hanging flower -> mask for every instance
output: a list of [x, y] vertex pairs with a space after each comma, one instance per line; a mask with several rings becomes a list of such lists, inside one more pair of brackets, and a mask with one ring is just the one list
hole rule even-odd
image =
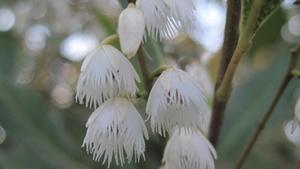
[[143, 12], [145, 19], [146, 29], [149, 35], [155, 39], [171, 39], [175, 37], [178, 33], [178, 31], [180, 28], [180, 23], [174, 19], [171, 15], [170, 7], [162, 0], [137, 0], [137, 7]]
[[195, 21], [195, 0], [170, 0], [171, 14], [172, 17], [176, 20], [180, 21], [181, 26], [182, 26], [187, 32], [191, 26], [195, 24], [192, 23]]
[[126, 95], [134, 96], [138, 89], [136, 85], [136, 81], [140, 82], [138, 75], [132, 65], [122, 53], [112, 46], [108, 45], [103, 45], [98, 48], [90, 55], [85, 59], [82, 65], [81, 69], [81, 73], [78, 81], [76, 98], [80, 104], [83, 104], [85, 99], [85, 105], [91, 107], [93, 106], [95, 108], [111, 97], [122, 95], [128, 96]]
[[181, 131], [181, 129], [176, 129], [166, 146], [163, 159], [163, 162], [165, 162], [165, 169], [214, 169], [215, 167], [214, 160], [218, 157], [214, 148], [201, 132], [193, 132], [189, 133]]
[[293, 120], [291, 120], [285, 125], [284, 130], [286, 135], [289, 141], [290, 141], [296, 145], [296, 146], [300, 148], [300, 125], [295, 125], [296, 122]]
[[192, 63], [188, 65], [187, 64], [186, 69], [187, 73], [201, 86], [204, 90], [205, 95], [209, 98], [212, 98], [214, 93], [213, 88], [214, 88], [213, 83], [208, 73], [208, 72], [204, 66], [198, 63]]
[[142, 41], [145, 29], [145, 23], [143, 13], [132, 3], [130, 3], [126, 9], [122, 11], [122, 12], [119, 17], [118, 34], [119, 32], [120, 41], [122, 52], [128, 56], [130, 58], [134, 56], [136, 54], [139, 47]]
[[209, 112], [209, 108], [202, 91], [197, 83], [185, 72], [181, 70], [174, 68], [169, 68], [161, 74], [155, 83], [150, 93], [146, 109], [146, 113], [148, 114], [150, 121], [152, 130], [159, 133], [161, 135], [165, 136], [165, 131], [170, 132], [176, 125], [187, 128], [192, 127], [199, 127], [203, 130], [209, 121], [207, 114]]
[[146, 127], [142, 118], [139, 114], [135, 107], [127, 99], [123, 98], [115, 98], [107, 101], [98, 108], [92, 114], [89, 118], [86, 124], [87, 130], [86, 135], [83, 142], [83, 147], [85, 146], [88, 152], [92, 154], [95, 161], [99, 161], [103, 158], [103, 164], [107, 162], [109, 167], [114, 157], [116, 164], [123, 166], [125, 162], [125, 155], [128, 160], [128, 162], [132, 162], [133, 157], [135, 162], [139, 162], [141, 156], [144, 158], [145, 144], [143, 136], [148, 140], [148, 135]]

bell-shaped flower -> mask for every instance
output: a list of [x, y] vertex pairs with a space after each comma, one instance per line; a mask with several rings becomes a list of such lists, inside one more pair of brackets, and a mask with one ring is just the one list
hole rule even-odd
[[161, 135], [165, 136], [166, 132], [170, 132], [173, 128], [175, 126], [187, 128], [192, 127], [200, 127], [203, 131], [203, 126], [201, 125], [206, 125], [209, 121], [207, 113], [210, 111], [202, 90], [198, 83], [193, 80], [190, 75], [183, 71], [175, 68], [169, 68], [161, 74], [153, 86], [149, 96], [146, 108], [146, 113], [148, 114], [150, 121], [152, 130], [159, 133]]
[[95, 50], [95, 51], [85, 58], [81, 68], [81, 73], [78, 81], [77, 88], [76, 98], [80, 104], [84, 104], [84, 100], [86, 106], [93, 107], [95, 108], [111, 97], [122, 95], [127, 96], [135, 96], [138, 89], [136, 85], [136, 81], [140, 82], [139, 77], [131, 63], [128, 60], [119, 50], [110, 45], [102, 45]]
[[123, 166], [125, 163], [125, 157], [128, 161], [128, 163], [132, 161], [133, 157], [135, 162], [139, 161], [141, 157], [144, 158], [145, 144], [144, 137], [148, 139], [148, 135], [146, 127], [142, 118], [139, 114], [135, 107], [125, 98], [114, 98], [107, 101], [94, 111], [88, 120], [86, 124], [87, 130], [83, 143], [82, 147], [86, 146], [87, 152], [92, 154], [95, 161], [100, 161], [102, 158], [103, 164], [107, 162], [109, 167], [113, 159], [115, 159], [116, 164]]
[[147, 32], [152, 38], [161, 40], [162, 39], [169, 39], [173, 38], [178, 34], [180, 27], [180, 23], [174, 19], [171, 15], [171, 11], [169, 6], [168, 6], [164, 0], [137, 0], [137, 7], [143, 12], [145, 19], [146, 28]]
[[195, 0], [170, 0], [171, 16], [176, 20], [180, 21], [181, 26], [187, 31], [191, 28], [190, 27], [194, 25], [195, 17]]
[[290, 141], [296, 145], [296, 146], [300, 148], [300, 125], [295, 124], [297, 123], [297, 122], [293, 120], [291, 120], [285, 125], [284, 130], [286, 135], [289, 141]]
[[186, 69], [187, 73], [203, 88], [205, 94], [208, 98], [212, 98], [214, 93], [213, 89], [214, 89], [213, 83], [206, 68], [202, 65], [198, 63], [192, 63], [188, 65], [187, 64]]
[[214, 148], [211, 144], [202, 133], [197, 131], [189, 133], [181, 131], [183, 129], [176, 129], [172, 135], [166, 146], [164, 154], [163, 161], [165, 164], [165, 169], [215, 169], [214, 161], [217, 157], [217, 154]]
[[130, 58], [134, 56], [136, 54], [139, 47], [143, 39], [143, 37], [145, 29], [145, 23], [143, 13], [132, 3], [130, 3], [126, 9], [122, 11], [122, 12], [119, 17], [118, 30], [120, 41], [121, 48], [122, 52], [128, 56]]

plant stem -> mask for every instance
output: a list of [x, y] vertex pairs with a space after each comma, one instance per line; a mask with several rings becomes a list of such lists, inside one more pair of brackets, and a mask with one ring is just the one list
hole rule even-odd
[[[241, 0], [228, 0], [227, 3], [227, 13], [225, 31], [224, 35], [225, 35], [223, 44], [222, 55], [221, 59], [215, 87], [215, 94], [216, 92], [217, 90], [224, 77], [225, 73], [235, 49], [239, 38], [239, 24], [241, 13]], [[222, 101], [218, 99], [215, 95], [214, 98], [212, 112], [212, 116], [211, 120], [210, 125], [209, 139], [214, 146], [216, 146], [218, 139], [223, 120], [223, 116], [227, 101]]]
[[145, 58], [142, 47], [140, 47], [137, 53], [138, 57], [139, 64], [142, 72], [144, 85], [145, 89], [148, 95], [150, 93], [152, 86], [152, 80], [150, 78], [150, 74], [146, 64]]
[[103, 45], [110, 45], [118, 41], [119, 41], [119, 36], [116, 34], [112, 34], [114, 35], [111, 35], [105, 38], [102, 42]]
[[[222, 76], [217, 80], [221, 80], [220, 84], [217, 84], [216, 89], [214, 101], [215, 101], [213, 109], [213, 113], [210, 125], [210, 140], [214, 146], [216, 146], [218, 138], [221, 128], [223, 121], [224, 112], [232, 89], [232, 81], [238, 65], [241, 59], [245, 52], [251, 45], [252, 39], [254, 35], [258, 17], [261, 10], [265, 1], [266, 0], [255, 0], [251, 9], [251, 12], [247, 21], [246, 25], [244, 29], [239, 37], [237, 44], [231, 58], [230, 59], [229, 65], [227, 65], [223, 71], [226, 70], [224, 76]], [[228, 1], [229, 5], [232, 5], [233, 1]], [[225, 32], [225, 36], [226, 34], [228, 32]], [[226, 25], [229, 26], [231, 25]]]
[[251, 13], [249, 16], [249, 20], [248, 20], [245, 28], [241, 34], [240, 39], [239, 37], [238, 43], [231, 60], [225, 74], [223, 79], [217, 92], [217, 98], [218, 96], [220, 100], [226, 99], [227, 100], [231, 92], [231, 89], [232, 81], [238, 65], [242, 57], [247, 49], [251, 47], [251, 44], [254, 33], [259, 15], [264, 3], [264, 0], [256, 0], [253, 5], [252, 8]]
[[274, 109], [280, 98], [284, 92], [292, 78], [293, 78], [292, 72], [293, 70], [296, 66], [298, 57], [300, 53], [300, 44], [299, 46], [291, 51], [291, 57], [287, 71], [281, 84], [269, 107], [267, 111], [264, 115], [260, 122], [258, 124], [256, 129], [254, 133], [242, 154], [241, 157], [236, 166], [235, 169], [241, 169], [243, 165], [250, 153], [258, 138], [265, 127], [266, 124], [270, 118]]

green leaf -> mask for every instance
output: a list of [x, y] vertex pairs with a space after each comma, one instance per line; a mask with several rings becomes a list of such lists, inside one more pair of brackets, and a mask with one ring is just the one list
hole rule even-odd
[[[264, 23], [280, 6], [283, 0], [243, 0], [242, 3], [242, 15], [241, 28], [241, 32], [243, 32], [249, 25], [251, 21], [252, 23], [250, 16], [256, 16], [252, 14], [258, 12], [259, 12], [258, 16], [256, 19], [255, 28], [254, 26], [253, 32], [253, 36], [257, 31]], [[261, 8], [259, 11], [255, 10], [259, 7], [256, 5], [255, 4], [263, 5], [259, 8]], [[263, 1], [265, 2], [260, 2], [259, 4], [259, 1]]]

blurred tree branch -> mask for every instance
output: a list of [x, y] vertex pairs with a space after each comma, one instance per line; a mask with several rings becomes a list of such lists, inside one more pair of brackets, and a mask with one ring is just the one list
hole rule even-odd
[[210, 126], [209, 139], [214, 146], [216, 146], [221, 127], [222, 126], [224, 113], [226, 106], [228, 100], [226, 99], [221, 100], [217, 97], [216, 96], [216, 92], [220, 85], [224, 77], [226, 71], [231, 59], [237, 44], [239, 37], [239, 27], [241, 12], [241, 0], [228, 0], [227, 3], [227, 17], [225, 29], [225, 35], [223, 44], [222, 55], [221, 59], [218, 73], [215, 88], [215, 95], [213, 103], [212, 116], [211, 123], [210, 121]]

